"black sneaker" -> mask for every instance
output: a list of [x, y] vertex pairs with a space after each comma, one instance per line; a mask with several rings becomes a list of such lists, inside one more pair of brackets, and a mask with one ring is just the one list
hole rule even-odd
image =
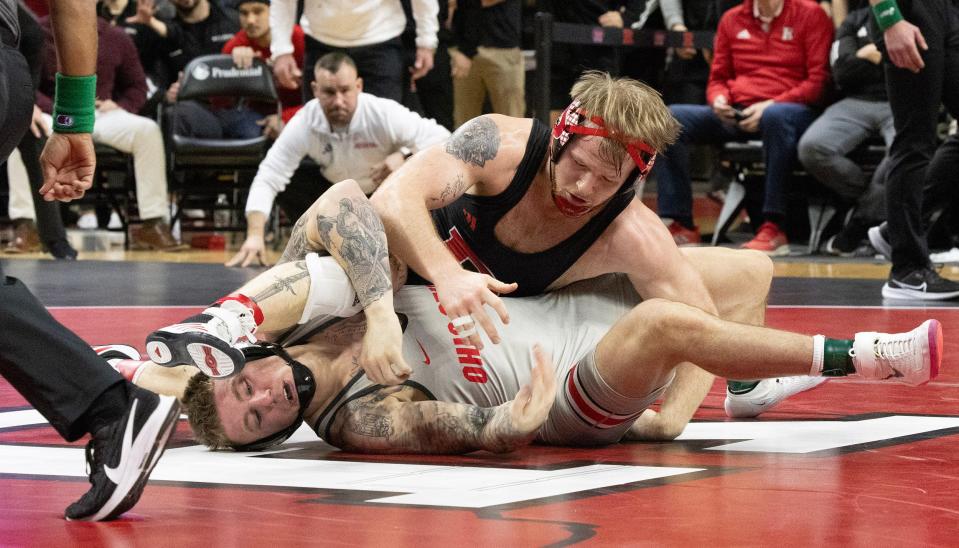
[[89, 470], [90, 490], [66, 509], [65, 519], [96, 521], [113, 519], [133, 507], [139, 499], [150, 474], [162, 454], [179, 417], [179, 405], [175, 397], [159, 396], [146, 390], [134, 387], [127, 411], [121, 419], [95, 432], [86, 446], [86, 458]]
[[826, 241], [824, 247], [824, 251], [828, 254], [836, 256], [848, 257], [852, 257], [862, 245], [863, 241], [866, 239], [868, 226], [857, 220], [853, 219], [838, 233]]
[[868, 230], [868, 238], [874, 249], [883, 256], [886, 260], [891, 261], [892, 259], [892, 248], [890, 242], [888, 231], [888, 224], [884, 222], [878, 226], [872, 227]]
[[959, 283], [942, 278], [936, 271], [926, 266], [912, 271], [903, 276], [896, 276], [891, 273], [887, 282], [882, 288], [882, 297], [890, 299], [933, 300], [947, 300], [959, 297]]
[[77, 259], [78, 252], [71, 246], [67, 240], [57, 240], [48, 244], [48, 249], [50, 253], [54, 258], [59, 260], [74, 261]]

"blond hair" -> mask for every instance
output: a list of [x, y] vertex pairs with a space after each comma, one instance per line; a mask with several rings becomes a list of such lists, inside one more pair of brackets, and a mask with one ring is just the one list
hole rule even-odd
[[590, 116], [600, 116], [613, 138], [603, 139], [600, 146], [600, 157], [619, 166], [628, 153], [622, 141], [642, 140], [659, 153], [676, 141], [682, 128], [663, 101], [659, 92], [640, 81], [624, 77], [613, 77], [602, 71], [586, 71], [573, 85], [570, 94]]
[[227, 437], [223, 428], [214, 400], [212, 380], [204, 374], [195, 374], [189, 381], [184, 393], [183, 401], [188, 417], [189, 423], [194, 435], [195, 440], [214, 450], [235, 445]]

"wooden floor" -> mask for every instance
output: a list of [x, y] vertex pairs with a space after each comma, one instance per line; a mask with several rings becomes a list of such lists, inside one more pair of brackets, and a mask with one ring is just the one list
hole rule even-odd
[[[723, 412], [724, 386], [718, 380], [684, 436], [672, 443], [623, 443], [591, 450], [534, 446], [506, 455], [479, 453], [454, 457], [372, 457], [342, 453], [303, 429], [279, 450], [264, 454], [212, 453], [192, 443], [184, 421], [152, 477], [141, 502], [119, 521], [97, 524], [64, 522], [61, 510], [86, 490], [82, 443], [67, 444], [0, 378], [0, 546], [611, 546], [853, 546], [884, 547], [957, 546], [959, 524], [959, 308], [949, 302], [936, 309], [921, 303], [884, 303], [878, 293], [890, 267], [881, 261], [794, 256], [778, 260], [767, 321], [770, 326], [802, 332], [851, 336], [855, 330], [906, 331], [927, 317], [936, 317], [945, 327], [946, 350], [941, 377], [919, 389], [857, 380], [834, 381], [786, 401], [774, 411], [756, 420], [729, 420]], [[83, 253], [79, 263], [52, 262], [41, 255], [14, 258], [0, 255], [6, 274], [22, 278], [60, 321], [92, 343], [128, 342], [142, 349], [146, 333], [191, 314], [260, 270], [222, 268], [231, 251], [192, 250], [176, 254], [116, 251]], [[959, 280], [959, 268], [946, 267], [943, 275]]]

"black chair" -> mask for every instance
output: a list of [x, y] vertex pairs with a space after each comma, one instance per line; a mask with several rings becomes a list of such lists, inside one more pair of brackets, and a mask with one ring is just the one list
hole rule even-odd
[[[721, 160], [728, 163], [735, 175], [726, 192], [726, 198], [717, 220], [711, 243], [716, 246], [746, 205], [747, 189], [756, 186], [761, 187], [765, 173], [764, 155], [761, 141], [749, 141], [747, 142], [729, 142], [724, 145], [720, 156]], [[844, 213], [843, 226], [849, 219], [852, 210], [833, 193], [818, 183], [797, 164], [790, 176], [795, 179], [804, 181], [804, 195], [809, 226], [809, 236], [806, 254], [816, 254], [828, 226], [837, 213]], [[867, 175], [871, 175], [885, 154], [885, 146], [880, 139], [870, 139], [850, 154], [850, 158], [862, 166]]]
[[[171, 189], [176, 195], [173, 222], [180, 221], [185, 208], [196, 208], [214, 212], [211, 217], [216, 218], [216, 210], [229, 210], [231, 221], [228, 227], [216, 222], [216, 230], [243, 231], [241, 211], [251, 178], [272, 142], [266, 136], [260, 136], [249, 139], [207, 139], [178, 134], [176, 130], [179, 113], [175, 103], [168, 113], [161, 105], [160, 118], [168, 144], [168, 161]], [[278, 116], [281, 109], [271, 71], [265, 63], [256, 58], [249, 69], [236, 69], [230, 55], [205, 55], [192, 60], [184, 69], [184, 77], [177, 96], [177, 103], [193, 100], [197, 101], [220, 100], [238, 101], [241, 106], [250, 101], [275, 104]], [[209, 175], [205, 177], [187, 177], [199, 172]], [[181, 222], [181, 230], [192, 229]], [[228, 197], [224, 204], [223, 196]]]

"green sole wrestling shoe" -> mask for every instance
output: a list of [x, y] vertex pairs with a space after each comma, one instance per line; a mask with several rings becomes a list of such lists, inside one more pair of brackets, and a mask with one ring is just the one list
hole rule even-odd
[[728, 387], [724, 404], [726, 415], [732, 418], [752, 418], [770, 410], [786, 399], [796, 394], [817, 387], [827, 380], [827, 377], [796, 376], [760, 380], [756, 386], [747, 392], [741, 393], [733, 393]]

